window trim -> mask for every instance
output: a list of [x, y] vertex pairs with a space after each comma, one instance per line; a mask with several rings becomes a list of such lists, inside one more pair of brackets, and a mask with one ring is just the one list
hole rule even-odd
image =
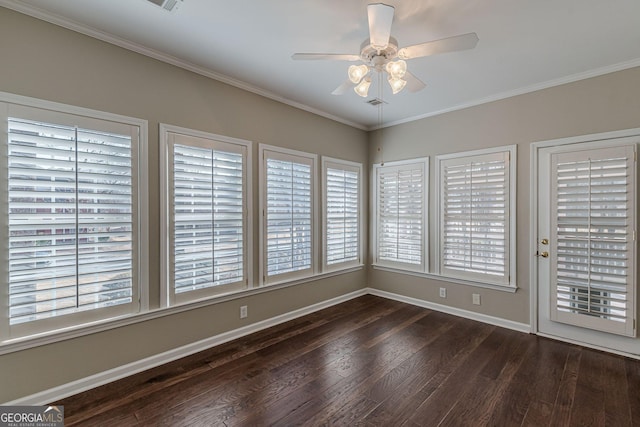
[[[75, 106], [2, 92], [0, 92], [0, 111], [3, 155], [6, 159], [8, 127], [7, 122], [11, 105], [15, 109], [34, 109], [34, 115], [68, 116], [83, 121], [113, 122], [137, 128], [137, 161], [135, 165], [135, 176], [136, 212], [134, 237], [137, 241], [134, 246], [137, 250], [136, 269], [137, 282], [133, 284], [137, 291], [138, 302], [132, 301], [132, 311], [123, 314], [100, 316], [89, 316], [90, 311], [39, 320], [38, 325], [49, 323], [52, 327], [42, 328], [34, 324], [35, 328], [26, 327], [15, 329], [24, 332], [13, 336], [6, 316], [0, 323], [0, 344], [17, 340], [30, 340], [36, 337], [55, 335], [64, 330], [82, 328], [97, 322], [104, 322], [136, 316], [149, 310], [149, 266], [148, 191], [148, 124], [146, 120]], [[0, 221], [0, 239], [7, 242], [8, 215], [2, 215]], [[2, 183], [6, 181], [8, 167], [4, 161], [0, 169]], [[0, 297], [0, 306], [8, 306], [8, 293], [1, 292]], [[0, 277], [8, 277], [8, 266], [0, 262]], [[3, 185], [0, 194], [3, 200], [7, 200], [8, 190]]]
[[[364, 207], [363, 186], [363, 165], [360, 163], [326, 156], [322, 156], [321, 162], [322, 176], [321, 182], [322, 188], [322, 268], [323, 272], [340, 270], [363, 265], [364, 261], [364, 237], [365, 230], [363, 218]], [[358, 260], [354, 261], [343, 262], [332, 265], [327, 265], [327, 189], [327, 169], [332, 165], [336, 165], [335, 169], [345, 168], [343, 170], [356, 170], [358, 177]]]
[[[186, 304], [195, 301], [211, 299], [225, 295], [243, 291], [253, 286], [253, 200], [252, 185], [253, 181], [252, 168], [252, 151], [253, 143], [250, 141], [211, 133], [167, 124], [159, 123], [160, 184], [161, 264], [161, 272], [160, 307], [167, 307]], [[246, 152], [245, 163], [245, 177], [246, 185], [245, 204], [246, 208], [245, 241], [245, 285], [241, 290], [235, 286], [218, 289], [222, 292], [216, 292], [215, 287], [196, 291], [190, 297], [178, 298], [173, 298], [170, 289], [172, 285], [168, 280], [171, 276], [170, 249], [169, 239], [171, 235], [170, 224], [170, 207], [169, 192], [171, 175], [169, 161], [171, 157], [168, 151], [170, 147], [169, 138], [170, 133], [236, 145], [244, 148]]]
[[[259, 144], [259, 202], [261, 219], [259, 222], [259, 245], [260, 249], [259, 264], [259, 275], [258, 286], [267, 286], [274, 285], [313, 276], [318, 274], [318, 249], [319, 221], [317, 197], [318, 193], [317, 164], [318, 155], [301, 151], [264, 144]], [[266, 210], [266, 195], [267, 191], [266, 184], [266, 167], [267, 153], [271, 152], [279, 156], [290, 157], [297, 157], [308, 159], [311, 163], [311, 225], [312, 238], [311, 247], [311, 267], [308, 269], [286, 273], [276, 275], [274, 280], [268, 280], [266, 268], [267, 257], [266, 248], [267, 241], [266, 234], [266, 223], [267, 219]]]
[[436, 253], [436, 258], [441, 260], [442, 247], [441, 210], [443, 194], [442, 181], [443, 161], [499, 153], [508, 153], [509, 159], [508, 175], [509, 181], [509, 205], [507, 214], [509, 218], [509, 238], [507, 243], [509, 247], [507, 253], [509, 257], [507, 279], [503, 281], [491, 280], [491, 276], [485, 280], [477, 274], [470, 275], [466, 274], [443, 274], [441, 267], [441, 262], [436, 262], [435, 273], [440, 276], [493, 286], [516, 289], [516, 267], [517, 263], [516, 254], [516, 216], [517, 202], [516, 196], [517, 182], [517, 145], [511, 145], [439, 155], [435, 157], [435, 175], [436, 203], [438, 207], [436, 211], [436, 231], [435, 235]]
[[[430, 252], [429, 225], [429, 156], [403, 160], [373, 164], [371, 179], [372, 183], [371, 188], [371, 203], [373, 215], [371, 215], [371, 236], [373, 261], [372, 264], [374, 267], [389, 268], [401, 271], [406, 271], [422, 273], [427, 273], [429, 269]], [[378, 171], [387, 167], [399, 167], [412, 165], [415, 164], [420, 164], [423, 169], [423, 195], [422, 206], [423, 212], [422, 219], [424, 232], [421, 240], [422, 250], [422, 261], [420, 265], [406, 263], [385, 261], [378, 261], [378, 239], [379, 211], [378, 207], [379, 191]]]

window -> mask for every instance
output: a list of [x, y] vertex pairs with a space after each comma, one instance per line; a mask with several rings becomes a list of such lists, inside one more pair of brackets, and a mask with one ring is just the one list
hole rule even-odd
[[163, 287], [170, 305], [244, 289], [249, 285], [247, 256], [250, 249], [248, 242], [248, 154], [250, 150], [250, 142], [170, 126], [162, 124], [161, 131], [163, 143], [162, 152], [166, 157], [167, 172], [162, 180], [167, 187], [162, 193], [168, 195], [163, 209], [164, 217], [168, 219], [168, 237], [163, 239], [165, 246], [163, 252], [167, 261], [166, 282]]
[[[139, 162], [145, 143], [141, 138], [146, 122], [74, 108], [89, 115], [68, 114], [8, 103], [2, 105], [7, 114], [2, 118], [7, 132], [3, 147], [6, 153], [2, 179], [6, 197], [2, 214], [5, 219], [1, 239], [8, 248], [8, 255], [2, 269], [8, 279], [7, 296], [2, 336], [9, 339], [138, 312], [141, 308], [141, 298], [146, 282], [140, 271], [143, 255], [146, 251], [141, 241], [142, 223], [146, 209], [139, 196], [141, 181]], [[63, 111], [68, 107], [57, 104], [45, 103]]]
[[261, 180], [263, 187], [261, 193], [261, 201], [263, 212], [262, 230], [261, 234], [263, 251], [262, 260], [262, 280], [266, 284], [312, 275], [315, 270], [316, 220], [314, 199], [315, 187], [316, 155], [261, 145]]
[[427, 267], [427, 224], [426, 220], [427, 200], [428, 158], [407, 161], [393, 162], [374, 165], [374, 173], [375, 191], [374, 195], [375, 217], [374, 231], [375, 245], [375, 264], [377, 265], [424, 272]]
[[324, 222], [323, 246], [324, 266], [325, 270], [333, 270], [361, 264], [362, 207], [361, 200], [361, 188], [362, 164], [324, 157], [322, 161], [323, 179]]
[[436, 160], [438, 181], [439, 231], [438, 255], [440, 272], [443, 276], [454, 277], [492, 284], [512, 286], [515, 280], [515, 246], [514, 242], [515, 218], [515, 162], [516, 146], [438, 156]]

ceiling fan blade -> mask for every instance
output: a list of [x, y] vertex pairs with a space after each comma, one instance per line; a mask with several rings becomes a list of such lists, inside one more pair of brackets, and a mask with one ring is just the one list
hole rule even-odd
[[468, 33], [466, 34], [460, 35], [406, 47], [399, 50], [398, 57], [402, 59], [410, 59], [420, 57], [461, 50], [472, 49], [476, 46], [479, 39], [476, 33]]
[[425, 88], [426, 84], [423, 82], [421, 80], [411, 73], [407, 71], [404, 76], [404, 81], [405, 79], [407, 83], [406, 86], [407, 90], [408, 90], [413, 93], [417, 92]]
[[370, 44], [377, 49], [383, 49], [387, 47], [389, 40], [394, 13], [394, 7], [380, 3], [367, 5], [370, 40]]
[[349, 90], [357, 86], [348, 79], [344, 82], [334, 90], [331, 94], [334, 95], [341, 95], [348, 91]]
[[292, 55], [292, 60], [332, 60], [353, 61], [357, 61], [361, 59], [359, 55], [351, 54], [341, 54], [319, 53], [296, 53]]

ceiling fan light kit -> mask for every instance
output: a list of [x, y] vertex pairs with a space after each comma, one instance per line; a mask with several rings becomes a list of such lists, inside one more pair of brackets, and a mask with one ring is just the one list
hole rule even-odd
[[371, 83], [370, 71], [374, 70], [380, 74], [385, 72], [389, 75], [387, 79], [394, 95], [406, 87], [413, 93], [423, 89], [426, 85], [419, 79], [407, 71], [407, 64], [405, 60], [458, 50], [473, 49], [479, 40], [475, 32], [409, 46], [399, 49], [397, 40], [391, 36], [391, 28], [395, 10], [393, 6], [380, 3], [374, 3], [367, 6], [369, 29], [369, 38], [362, 43], [359, 55], [349, 54], [314, 53], [296, 53], [291, 58], [295, 60], [331, 60], [362, 61], [362, 65], [351, 65], [348, 70], [348, 80], [331, 93], [335, 95], [341, 95], [348, 86], [356, 85], [353, 90], [360, 96], [366, 97]]
[[356, 65], [351, 65], [348, 69], [348, 76], [350, 81], [355, 84], [358, 84], [370, 71], [368, 66], [364, 64], [358, 66]]
[[368, 91], [371, 85], [371, 77], [367, 75], [354, 89], [355, 93], [362, 97], [367, 97], [368, 95]]
[[399, 92], [406, 86], [407, 82], [404, 80], [400, 78], [395, 78], [391, 76], [389, 76], [388, 81], [391, 88], [393, 94], [397, 94]]
[[402, 60], [394, 61], [387, 63], [385, 68], [390, 77], [391, 78], [402, 79], [405, 75], [407, 70], [407, 66], [406, 61]]

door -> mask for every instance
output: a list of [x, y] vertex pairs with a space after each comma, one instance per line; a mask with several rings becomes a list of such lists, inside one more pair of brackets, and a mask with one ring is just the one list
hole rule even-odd
[[632, 354], [640, 354], [640, 341], [636, 337], [637, 277], [637, 249], [636, 228], [637, 202], [636, 178], [638, 137], [622, 137], [598, 141], [546, 146], [538, 150], [537, 185], [538, 191], [537, 286], [538, 302], [537, 325], [539, 333], [570, 341]]

